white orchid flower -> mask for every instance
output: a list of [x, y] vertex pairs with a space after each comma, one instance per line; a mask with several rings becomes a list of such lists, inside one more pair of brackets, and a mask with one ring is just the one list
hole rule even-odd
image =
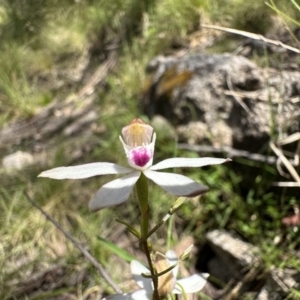
[[[159, 277], [158, 278], [158, 292], [160, 296], [166, 296], [172, 294], [180, 294], [197, 293], [203, 288], [207, 281], [209, 274], [205, 273], [199, 274], [201, 275], [195, 274], [186, 278], [177, 280], [178, 266], [175, 266], [171, 271]], [[152, 279], [141, 275], [150, 273], [149, 269], [136, 260], [132, 260], [130, 265], [132, 276], [141, 289], [132, 293], [124, 294], [115, 294], [102, 299], [103, 300], [152, 300], [153, 294], [153, 288]], [[155, 258], [155, 265], [158, 272], [162, 272], [172, 266], [177, 264], [177, 257], [174, 251], [169, 250], [165, 256], [160, 253], [156, 253]]]
[[173, 158], [164, 160], [152, 166], [156, 136], [151, 126], [136, 118], [128, 125], [122, 129], [123, 138], [120, 136], [128, 161], [130, 167], [124, 167], [117, 164], [104, 162], [89, 163], [82, 165], [56, 168], [42, 172], [38, 177], [46, 177], [56, 179], [83, 179], [99, 175], [118, 174], [127, 174], [126, 176], [112, 181], [102, 186], [89, 203], [89, 207], [92, 211], [120, 204], [127, 200], [134, 186], [142, 173], [148, 178], [167, 191], [176, 196], [183, 196], [190, 197], [202, 194], [208, 190], [207, 187], [196, 182], [183, 175], [160, 172], [156, 171], [169, 168], [190, 167], [199, 167], [220, 164], [231, 160], [229, 159], [224, 159], [205, 157], [207, 158]]

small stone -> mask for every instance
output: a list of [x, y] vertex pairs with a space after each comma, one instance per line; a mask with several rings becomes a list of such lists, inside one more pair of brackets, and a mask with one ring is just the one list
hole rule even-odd
[[256, 300], [271, 300], [270, 294], [268, 290], [264, 287], [264, 289], [263, 287], [257, 295], [255, 299]]
[[16, 170], [21, 170], [24, 168], [33, 164], [34, 160], [33, 156], [30, 153], [26, 152], [18, 151], [14, 153], [6, 156], [2, 159], [2, 163], [3, 167], [7, 170], [15, 169]]
[[167, 138], [167, 139], [174, 138], [175, 140], [176, 136], [176, 131], [175, 129], [167, 119], [159, 115], [155, 115], [151, 121], [151, 125], [152, 125], [155, 131], [159, 135], [160, 139]]

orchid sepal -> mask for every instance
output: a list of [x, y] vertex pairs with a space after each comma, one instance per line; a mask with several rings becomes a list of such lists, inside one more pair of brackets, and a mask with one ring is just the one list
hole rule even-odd
[[117, 164], [105, 162], [96, 162], [94, 163], [90, 163], [76, 166], [60, 167], [54, 168], [43, 172], [38, 175], [38, 177], [43, 177], [55, 179], [59, 180], [64, 179], [83, 179], [92, 177], [100, 175], [117, 174], [124, 174], [132, 172], [132, 169], [125, 167], [121, 166]]
[[120, 204], [124, 202], [128, 199], [131, 192], [133, 188], [142, 173], [138, 171], [135, 171], [125, 176], [109, 182], [101, 187], [95, 195], [89, 202], [89, 208], [92, 212], [103, 208], [112, 206]]
[[228, 158], [226, 159], [220, 158], [204, 157], [202, 158], [170, 158], [162, 161], [150, 167], [149, 170], [153, 170], [153, 171], [171, 168], [194, 167], [201, 167], [210, 165], [214, 165], [221, 164], [231, 161], [232, 160]]
[[192, 167], [200, 167], [210, 165], [221, 164], [232, 160], [229, 159], [209, 158], [172, 158], [164, 160], [161, 162], [153, 165], [153, 159], [156, 135], [151, 126], [139, 119], [135, 119], [121, 130], [123, 137], [119, 136], [129, 163], [129, 167], [124, 167], [113, 163], [101, 162], [91, 163], [77, 166], [61, 167], [56, 168], [42, 172], [39, 176], [61, 180], [62, 179], [82, 179], [100, 175], [115, 174], [129, 174], [122, 178], [118, 179], [106, 184], [100, 188], [89, 204], [90, 209], [94, 211], [107, 207], [120, 204], [127, 200], [141, 173], [168, 192], [176, 196], [191, 197], [205, 193], [209, 188], [196, 182], [183, 175], [159, 172], [156, 171], [169, 168]]

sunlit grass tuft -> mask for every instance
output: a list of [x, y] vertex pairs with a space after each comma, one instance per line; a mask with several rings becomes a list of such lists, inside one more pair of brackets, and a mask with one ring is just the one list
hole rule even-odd
[[44, 104], [47, 99], [47, 91], [39, 90], [37, 85], [29, 79], [29, 75], [26, 71], [27, 56], [29, 53], [27, 47], [19, 47], [13, 43], [4, 47], [0, 60], [0, 86], [1, 90], [0, 99], [0, 111], [5, 112], [6, 116], [25, 116], [32, 115], [39, 106]]
[[179, 42], [179, 38], [184, 38], [188, 33], [198, 29], [200, 21], [200, 13], [203, 1], [199, 0], [177, 1], [169, 0], [159, 2], [150, 14], [144, 24], [144, 29], [143, 34], [149, 46], [157, 51], [157, 53], [171, 46], [172, 41]]

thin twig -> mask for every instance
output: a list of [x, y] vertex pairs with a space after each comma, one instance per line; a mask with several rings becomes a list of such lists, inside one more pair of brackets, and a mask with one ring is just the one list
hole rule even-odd
[[277, 40], [274, 40], [266, 38], [263, 36], [262, 35], [244, 31], [230, 28], [220, 26], [210, 25], [201, 25], [201, 27], [205, 28], [218, 30], [243, 36], [256, 40], [259, 40], [269, 44], [275, 45], [291, 51], [293, 52], [300, 53], [300, 50], [291, 46], [285, 44]]
[[247, 113], [250, 114], [251, 112], [247, 105], [242, 101], [240, 97], [236, 96], [238, 95], [234, 93], [235, 92], [234, 89], [231, 79], [229, 76], [226, 76], [226, 80], [228, 87], [231, 92], [233, 92], [232, 94], [233, 97]]
[[31, 204], [33, 206], [39, 210], [45, 217], [45, 218], [53, 224], [57, 229], [63, 233], [65, 237], [71, 241], [75, 247], [81, 251], [81, 252], [90, 263], [98, 270], [101, 275], [108, 283], [117, 293], [122, 293], [122, 290], [117, 286], [119, 285], [115, 284], [111, 278], [99, 262], [78, 242], [71, 234], [64, 230], [60, 224], [56, 221], [46, 212], [30, 197], [26, 191], [23, 192], [25, 196]]

